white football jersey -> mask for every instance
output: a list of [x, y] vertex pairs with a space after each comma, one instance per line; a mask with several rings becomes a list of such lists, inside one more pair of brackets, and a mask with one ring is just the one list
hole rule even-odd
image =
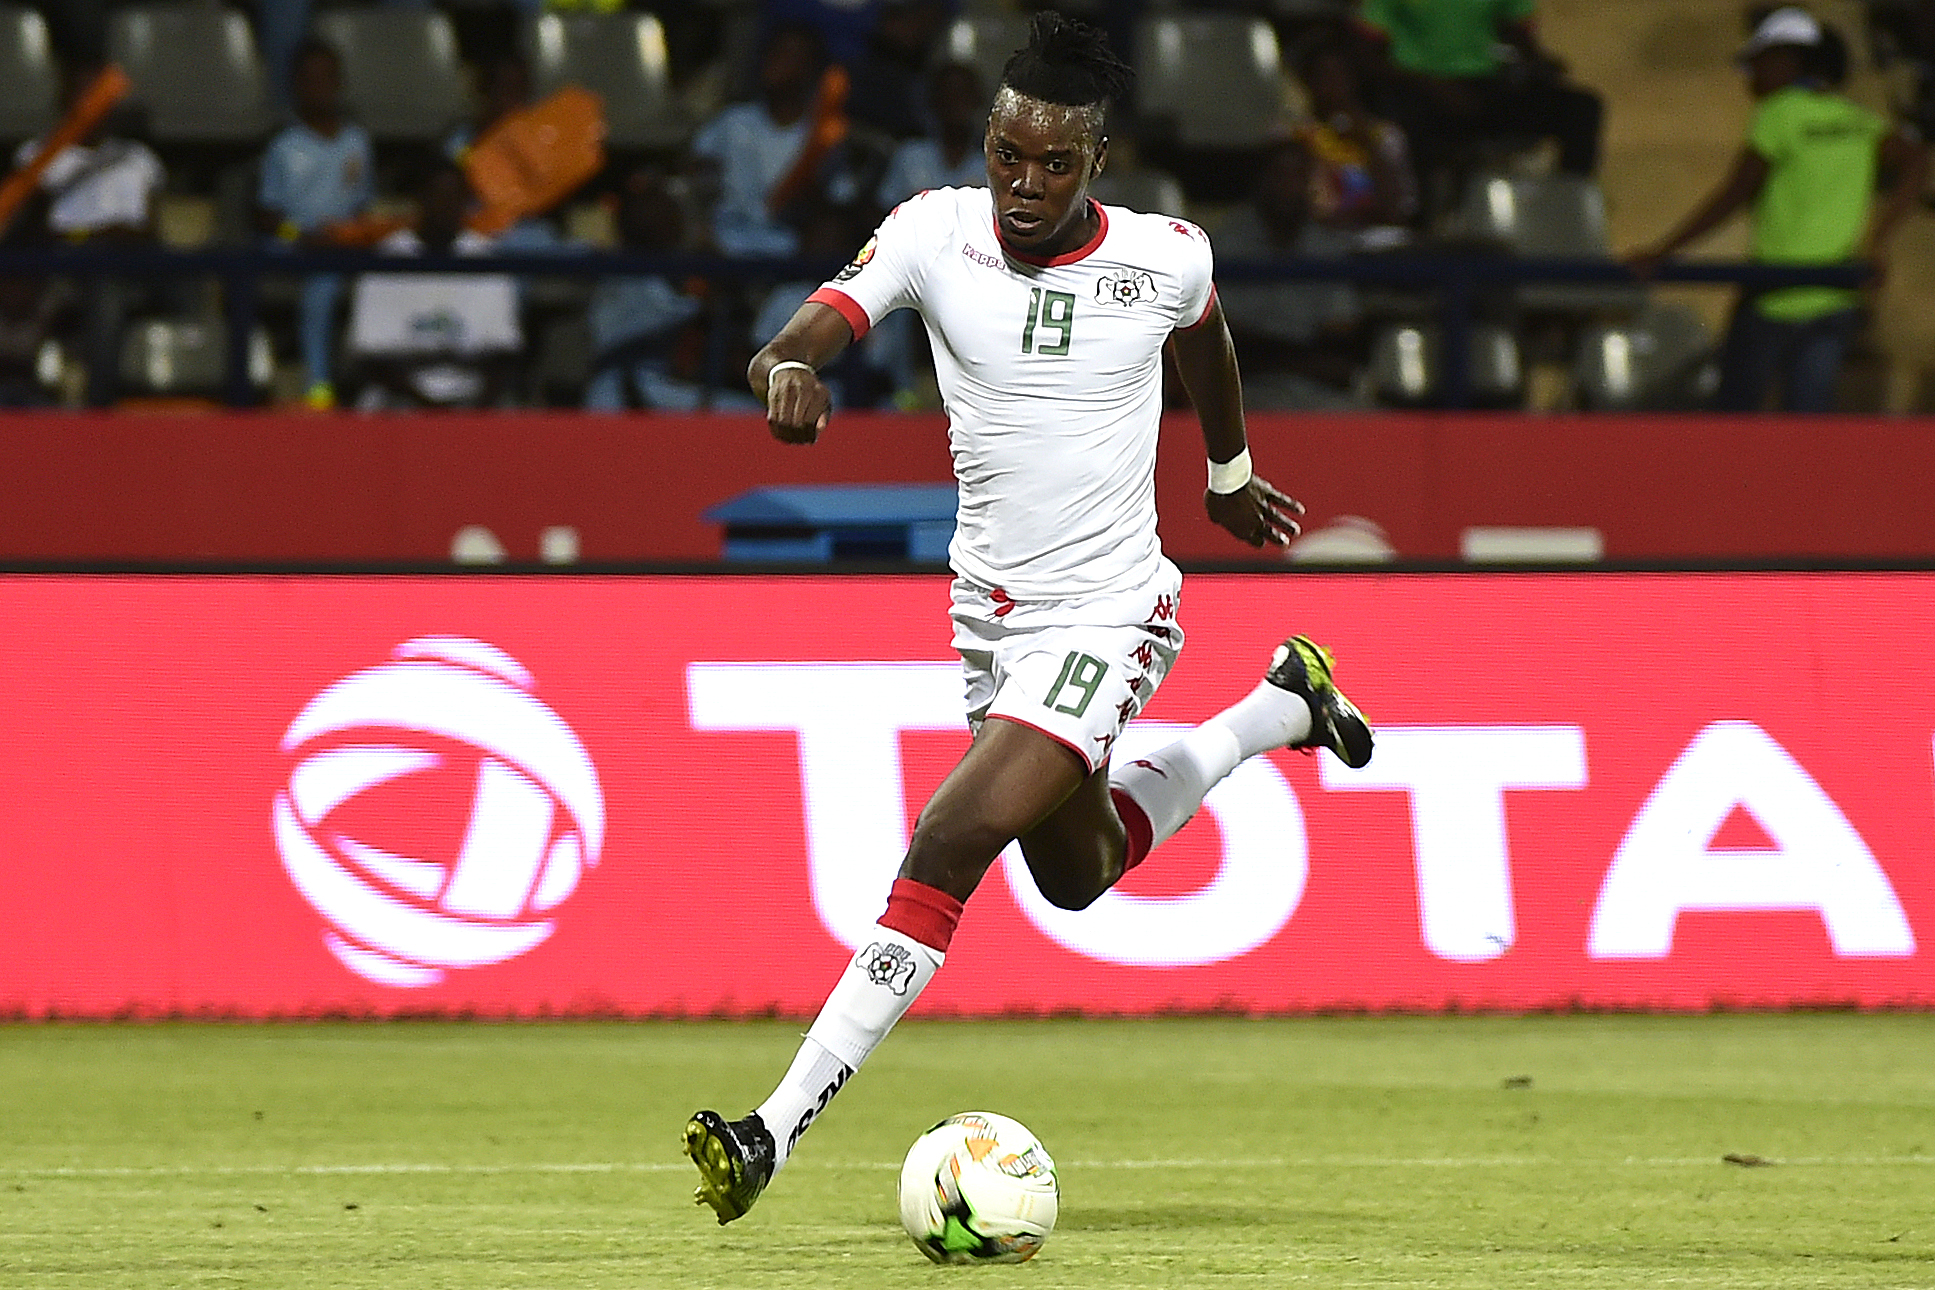
[[1211, 248], [1203, 231], [1183, 220], [1100, 205], [1101, 230], [1089, 244], [1049, 260], [1034, 261], [1005, 250], [997, 234], [989, 190], [946, 188], [920, 193], [894, 210], [850, 265], [810, 298], [839, 310], [858, 336], [898, 308], [915, 308], [927, 325], [961, 498], [949, 562], [963, 576], [1022, 601], [1069, 599], [1139, 587], [1152, 581], [1163, 559], [1156, 531], [1154, 468], [1162, 401], [1161, 348], [1172, 331], [1201, 323], [1213, 299]]

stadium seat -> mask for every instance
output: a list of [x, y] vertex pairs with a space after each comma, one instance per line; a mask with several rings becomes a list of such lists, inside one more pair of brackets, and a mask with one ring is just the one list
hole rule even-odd
[[[151, 396], [216, 395], [224, 390], [226, 367], [226, 326], [214, 318], [168, 318], [143, 321], [129, 327], [121, 349], [119, 372], [126, 393]], [[273, 354], [266, 329], [257, 328], [249, 341], [249, 384], [258, 390], [266, 387], [273, 373]]]
[[1109, 168], [1091, 184], [1090, 193], [1098, 201], [1139, 211], [1186, 217], [1186, 198], [1180, 182], [1167, 172], [1153, 169], [1123, 169]]
[[[1383, 328], [1373, 339], [1370, 364], [1371, 383], [1380, 401], [1401, 406], [1423, 406], [1437, 403], [1443, 396], [1442, 342], [1438, 327], [1403, 324]], [[1523, 392], [1523, 374], [1517, 342], [1510, 331], [1497, 325], [1480, 323], [1472, 327], [1470, 361], [1471, 394], [1475, 405], [1496, 407], [1516, 405]]]
[[527, 49], [538, 95], [547, 95], [570, 83], [598, 94], [604, 103], [609, 145], [622, 149], [658, 149], [678, 147], [686, 138], [690, 125], [671, 89], [664, 29], [657, 17], [646, 13], [580, 14], [543, 13], [527, 28]]
[[339, 51], [343, 59], [344, 97], [351, 112], [378, 141], [427, 143], [439, 140], [472, 113], [472, 95], [462, 66], [453, 25], [446, 14], [429, 8], [377, 7], [327, 10], [315, 19], [315, 33]]
[[975, 70], [985, 92], [991, 98], [1009, 58], [1028, 41], [1028, 18], [1007, 13], [991, 12], [969, 12], [955, 21], [938, 47], [936, 56], [954, 62], [964, 63]]
[[1278, 40], [1267, 21], [1233, 14], [1184, 14], [1146, 19], [1138, 24], [1135, 42], [1137, 77], [1135, 93], [1139, 116], [1184, 148], [1222, 151], [1260, 147], [1285, 106], [1284, 84]]
[[52, 56], [47, 25], [37, 11], [7, 5], [0, 8], [0, 142], [12, 144], [41, 136], [55, 122], [58, 75]]
[[[1535, 176], [1480, 175], [1472, 180], [1453, 222], [1455, 234], [1495, 242], [1525, 257], [1609, 259], [1611, 255], [1603, 193], [1595, 179], [1567, 174]], [[1543, 312], [1633, 314], [1644, 305], [1644, 288], [1619, 284], [1527, 283], [1516, 294], [1522, 308]]]
[[1593, 326], [1584, 333], [1573, 366], [1575, 396], [1580, 406], [1594, 411], [1683, 410], [1700, 407], [1717, 386], [1718, 370], [1714, 359], [1715, 339], [1699, 316], [1684, 306], [1654, 306], [1627, 324]]
[[135, 86], [131, 101], [144, 110], [149, 133], [157, 144], [253, 144], [266, 136], [273, 124], [262, 67], [248, 20], [238, 11], [200, 3], [136, 5], [113, 12], [109, 29], [109, 57], [128, 73]]

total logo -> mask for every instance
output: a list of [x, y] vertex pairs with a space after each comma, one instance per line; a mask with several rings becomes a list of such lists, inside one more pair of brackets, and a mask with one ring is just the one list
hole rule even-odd
[[[552, 935], [555, 913], [599, 859], [605, 836], [605, 806], [597, 773], [579, 737], [535, 695], [533, 675], [515, 659], [490, 644], [459, 637], [424, 637], [399, 645], [390, 661], [345, 677], [318, 694], [286, 729], [281, 747], [297, 760], [273, 807], [275, 837], [283, 865], [298, 891], [327, 923], [322, 941], [347, 969], [372, 982], [395, 987], [430, 987], [452, 970], [502, 962], [528, 952]], [[431, 854], [407, 854], [377, 844], [421, 824], [407, 807], [411, 777], [462, 777], [474, 766], [466, 806], [448, 843], [419, 847]]]

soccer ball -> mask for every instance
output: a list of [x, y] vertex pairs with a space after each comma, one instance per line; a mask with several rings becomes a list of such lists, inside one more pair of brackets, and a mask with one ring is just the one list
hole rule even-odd
[[1059, 1193], [1054, 1163], [1038, 1139], [1016, 1120], [990, 1112], [967, 1112], [949, 1117], [921, 1136], [908, 1152], [898, 1183], [898, 1200], [903, 1226], [918, 1247], [936, 1263], [1016, 1263], [1034, 1257], [1053, 1228], [1058, 1214]]

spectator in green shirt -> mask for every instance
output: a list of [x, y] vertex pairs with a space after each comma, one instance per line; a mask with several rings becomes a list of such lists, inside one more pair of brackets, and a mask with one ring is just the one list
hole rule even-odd
[[1559, 168], [1572, 174], [1593, 175], [1598, 165], [1603, 105], [1597, 93], [1565, 82], [1566, 67], [1540, 45], [1532, 23], [1537, 0], [1361, 0], [1358, 25], [1369, 40], [1390, 113], [1408, 136], [1427, 195], [1431, 176], [1457, 164], [1461, 149], [1479, 138], [1553, 139], [1559, 148]]
[[[1756, 104], [1747, 140], [1727, 177], [1671, 234], [1627, 261], [1644, 278], [1663, 260], [1751, 206], [1751, 255], [1756, 261], [1781, 265], [1834, 265], [1865, 259], [1872, 267], [1871, 290], [1885, 274], [1888, 241], [1920, 192], [1929, 162], [1919, 141], [1833, 91], [1829, 32], [1807, 11], [1789, 6], [1765, 16], [1740, 54]], [[1778, 378], [1782, 411], [1832, 411], [1839, 369], [1862, 318], [1860, 293], [1834, 287], [1795, 287], [1741, 295], [1725, 343], [1716, 409], [1757, 412]], [[1894, 177], [1885, 202], [1871, 212], [1878, 175], [1884, 169]]]

